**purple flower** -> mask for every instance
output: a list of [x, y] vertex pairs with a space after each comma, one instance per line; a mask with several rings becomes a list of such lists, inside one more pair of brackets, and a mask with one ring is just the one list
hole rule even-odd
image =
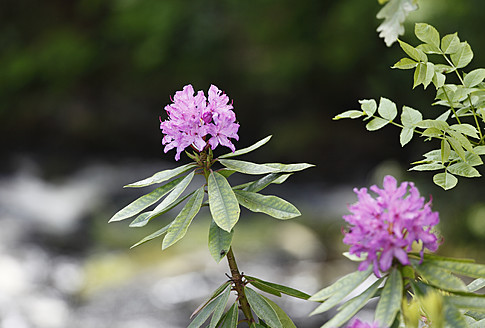
[[352, 214], [342, 216], [349, 224], [349, 229], [345, 232], [343, 243], [350, 245], [350, 254], [367, 256], [359, 266], [359, 270], [365, 270], [371, 262], [374, 266], [374, 273], [379, 277], [379, 271], [384, 272], [390, 268], [395, 257], [403, 265], [410, 265], [407, 253], [412, 250], [413, 242], [421, 243], [421, 258], [425, 248], [435, 252], [439, 244], [437, 236], [431, 230], [439, 221], [439, 213], [431, 211], [431, 202], [425, 203], [424, 197], [420, 196], [419, 192], [412, 182], [403, 182], [398, 188], [396, 179], [391, 176], [385, 176], [382, 190], [375, 185], [370, 187], [370, 190], [377, 194], [377, 198], [373, 198], [368, 192], [367, 188], [354, 189], [359, 201], [348, 208]]
[[[165, 153], [176, 147], [176, 153], [175, 158], [178, 162], [181, 153], [184, 149], [190, 146], [194, 148], [198, 151], [203, 151], [209, 145], [213, 150], [220, 144], [229, 148], [234, 152], [235, 148], [229, 138], [238, 140], [237, 132], [240, 124], [235, 123], [236, 119], [232, 104], [233, 103], [229, 103], [229, 97], [212, 84], [208, 93], [208, 100], [205, 96], [203, 91], [198, 91], [195, 97], [192, 85], [186, 85], [182, 91], [177, 91], [174, 96], [171, 104], [165, 106], [165, 110], [170, 118], [160, 123], [160, 127], [164, 136], [161, 143], [165, 145], [164, 151]], [[208, 135], [212, 137], [206, 141]]]
[[371, 324], [362, 322], [358, 319], [356, 319], [346, 328], [380, 328], [377, 323], [375, 323]]

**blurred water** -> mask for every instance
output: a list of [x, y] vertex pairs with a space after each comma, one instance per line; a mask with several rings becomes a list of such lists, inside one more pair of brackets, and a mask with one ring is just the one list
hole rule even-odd
[[[61, 328], [65, 327], [94, 328], [117, 327], [122, 328], [187, 327], [191, 313], [206, 296], [225, 280], [226, 263], [215, 264], [205, 247], [195, 246], [185, 253], [181, 249], [161, 255], [157, 245], [130, 251], [128, 241], [121, 249], [99, 245], [89, 232], [92, 224], [115, 230], [116, 226], [106, 225], [110, 215], [141, 193], [122, 190], [121, 186], [167, 167], [159, 163], [145, 164], [128, 162], [115, 166], [104, 163], [94, 163], [68, 176], [48, 181], [42, 178], [41, 170], [33, 164], [21, 165], [14, 175], [0, 177], [0, 300], [0, 328]], [[327, 273], [323, 279], [321, 274], [326, 250], [312, 231], [296, 221], [277, 226], [274, 232], [278, 237], [272, 240], [244, 243], [244, 236], [239, 242], [248, 251], [241, 256], [244, 271], [264, 279], [289, 285], [311, 293], [316, 291], [332, 280], [342, 271], [353, 270], [348, 262], [336, 261], [326, 267]], [[308, 318], [315, 305], [299, 300], [283, 298], [276, 302], [290, 313], [299, 327], [319, 327], [324, 320], [323, 316]], [[317, 212], [322, 210], [338, 212], [337, 206], [342, 207], [352, 195], [341, 190], [326, 195], [322, 192], [313, 192], [311, 197], [306, 197], [306, 205], [301, 196], [298, 203]], [[139, 258], [153, 256], [149, 264], [140, 265]], [[289, 194], [302, 194], [299, 190]]]

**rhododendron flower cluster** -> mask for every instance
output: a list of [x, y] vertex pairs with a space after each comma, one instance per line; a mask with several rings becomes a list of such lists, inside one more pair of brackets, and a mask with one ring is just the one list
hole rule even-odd
[[408, 252], [412, 250], [412, 244], [416, 242], [421, 243], [421, 258], [425, 248], [434, 251], [438, 248], [438, 239], [431, 228], [439, 223], [439, 214], [431, 211], [431, 201], [426, 203], [412, 182], [403, 182], [399, 187], [395, 178], [391, 176], [385, 176], [382, 190], [375, 185], [370, 187], [370, 190], [377, 194], [377, 198], [373, 198], [368, 192], [367, 188], [353, 189], [358, 197], [358, 202], [348, 207], [352, 214], [343, 217], [350, 225], [349, 229], [345, 232], [344, 243], [350, 245], [349, 253], [362, 257], [367, 256], [359, 266], [359, 270], [365, 270], [370, 263], [374, 264], [374, 273], [379, 276], [379, 270], [384, 273], [391, 267], [394, 257], [403, 265], [409, 265]]
[[371, 324], [360, 321], [359, 319], [355, 319], [347, 328], [380, 328], [377, 323], [375, 323]]
[[161, 141], [165, 146], [164, 151], [165, 153], [176, 147], [176, 160], [180, 160], [180, 153], [186, 148], [191, 146], [198, 151], [203, 151], [209, 145], [213, 150], [220, 144], [229, 148], [234, 152], [235, 148], [229, 138], [239, 140], [237, 133], [239, 126], [236, 122], [236, 118], [233, 109], [232, 103], [229, 103], [229, 97], [215, 86], [211, 85], [208, 92], [208, 98], [205, 96], [203, 91], [199, 91], [194, 96], [194, 90], [192, 85], [185, 85], [182, 91], [176, 91], [171, 103], [164, 108], [170, 118], [164, 121], [160, 120], [160, 128], [165, 136]]

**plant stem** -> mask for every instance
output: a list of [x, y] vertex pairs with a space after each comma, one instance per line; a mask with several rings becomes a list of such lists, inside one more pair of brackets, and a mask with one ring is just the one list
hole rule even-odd
[[238, 296], [238, 301], [241, 309], [247, 320], [249, 325], [255, 322], [251, 310], [250, 306], [245, 295], [244, 288], [244, 283], [242, 279], [244, 277], [240, 274], [231, 246], [226, 255], [230, 269], [233, 283]]

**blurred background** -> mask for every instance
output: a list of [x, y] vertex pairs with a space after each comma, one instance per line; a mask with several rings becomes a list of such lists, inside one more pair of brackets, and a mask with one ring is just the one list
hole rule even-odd
[[[304, 215], [288, 223], [244, 212], [235, 234], [234, 247], [241, 270], [259, 278], [285, 284], [313, 293], [355, 267], [340, 254], [347, 249], [341, 242], [342, 213], [356, 199], [351, 189], [381, 182], [386, 173], [415, 182], [425, 196], [433, 194], [434, 209], [441, 212], [440, 229], [445, 241], [439, 252], [451, 256], [468, 256], [485, 262], [485, 211], [483, 179], [461, 179], [455, 190], [444, 192], [431, 183], [432, 173], [407, 172], [410, 163], [437, 146], [417, 139], [400, 150], [398, 129], [387, 127], [375, 133], [366, 132], [364, 124], [357, 120], [331, 121], [337, 113], [359, 107], [358, 99], [386, 97], [399, 104], [422, 109], [427, 117], [439, 116], [439, 109], [430, 107], [434, 97], [433, 88], [412, 90], [412, 72], [389, 69], [404, 55], [396, 44], [388, 49], [375, 31], [380, 22], [375, 17], [381, 6], [374, 0], [264, 0], [260, 1], [212, 0], [89, 0], [65, 1], [1, 0], [0, 5], [0, 127], [0, 328], [117, 327], [121, 328], [186, 327], [191, 313], [209, 292], [225, 281], [226, 262], [214, 263], [207, 250], [208, 212], [202, 212], [183, 240], [162, 253], [158, 240], [129, 251], [129, 246], [160, 227], [173, 212], [138, 230], [128, 228], [128, 223], [106, 223], [115, 212], [142, 194], [140, 190], [123, 190], [121, 186], [174, 166], [174, 151], [164, 155], [158, 118], [174, 93], [190, 82], [196, 90], [206, 90], [214, 83], [232, 98], [240, 126], [238, 148], [245, 147], [271, 134], [272, 141], [244, 159], [260, 162], [309, 162], [318, 166], [294, 175], [286, 184], [269, 188], [267, 192], [291, 200]], [[461, 39], [469, 41], [476, 56], [466, 71], [485, 66], [485, 43], [478, 27], [483, 25], [485, 3], [481, 0], [420, 0], [420, 9], [409, 16], [403, 39], [412, 44], [417, 42], [412, 33], [414, 21], [433, 24], [443, 35], [458, 31]], [[315, 306], [285, 298], [277, 302], [292, 315], [298, 327], [318, 327], [328, 318], [324, 315], [306, 318]]]

